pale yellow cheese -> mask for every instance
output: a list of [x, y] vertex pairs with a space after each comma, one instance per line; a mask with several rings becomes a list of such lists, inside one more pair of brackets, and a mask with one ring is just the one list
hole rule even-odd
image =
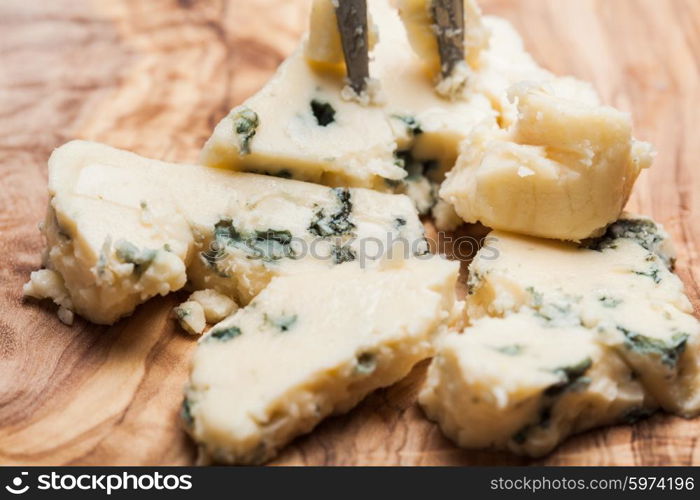
[[[217, 126], [202, 150], [201, 163], [214, 167], [289, 176], [299, 180], [320, 183], [331, 186], [367, 187], [387, 191], [384, 179], [400, 180], [406, 173], [394, 164], [395, 138], [389, 123], [381, 108], [343, 99], [340, 92], [344, 86], [343, 78], [334, 73], [314, 71], [305, 60], [303, 44], [278, 69], [276, 74], [259, 92], [229, 113]], [[247, 149], [242, 149], [236, 130], [240, 121], [239, 112], [246, 109], [258, 116], [254, 135], [247, 143]], [[328, 109], [333, 119], [329, 122], [322, 122], [315, 116], [312, 104]]]
[[[53, 195], [43, 230], [47, 241], [46, 266], [61, 275], [75, 312], [95, 323], [110, 324], [125, 315], [130, 314], [137, 305], [158, 294], [164, 295], [182, 287], [186, 283], [185, 263], [192, 240], [191, 233], [185, 221], [175, 216], [153, 227], [142, 225], [140, 209], [110, 203], [100, 199], [67, 193]], [[118, 251], [135, 247], [136, 252]], [[126, 256], [132, 252], [134, 260]]]
[[569, 435], [595, 427], [633, 420], [653, 412], [657, 406], [628, 367], [613, 350], [594, 341], [594, 333], [577, 325], [551, 327], [546, 325], [529, 310], [501, 318], [485, 318], [475, 321], [463, 334], [449, 333], [441, 339], [419, 399], [429, 418], [438, 422], [443, 432], [460, 446], [467, 448], [508, 450], [521, 454], [540, 456], [549, 452]]
[[443, 200], [438, 199], [432, 209], [432, 214], [436, 228], [441, 231], [453, 231], [459, 227], [463, 222], [462, 220], [451, 205]]
[[204, 310], [202, 306], [199, 302], [191, 301], [187, 301], [174, 308], [173, 313], [183, 330], [192, 335], [201, 335], [204, 331], [206, 327], [206, 320]]
[[[311, 39], [303, 41], [301, 47], [281, 65], [276, 74], [263, 89], [229, 114], [217, 127], [202, 151], [202, 163], [211, 166], [264, 173], [290, 175], [294, 178], [334, 186], [359, 186], [382, 190], [393, 190], [407, 174], [394, 157], [396, 152], [410, 150], [417, 160], [436, 164], [429, 176], [433, 182], [439, 182], [455, 161], [459, 142], [478, 124], [484, 121], [495, 124], [496, 116], [488, 97], [468, 91], [457, 100], [443, 99], [435, 93], [433, 81], [425, 71], [419, 57], [413, 52], [397, 11], [384, 0], [369, 2], [370, 13], [377, 25], [379, 40], [372, 53], [370, 75], [381, 86], [382, 102], [367, 106], [345, 100], [341, 95], [345, 82], [336, 72], [319, 69], [317, 64], [309, 65], [305, 56], [314, 51], [309, 45], [325, 39], [329, 30], [330, 13], [318, 18], [317, 5], [312, 12]], [[255, 134], [247, 143], [250, 152], [243, 152], [236, 128], [236, 120], [243, 108], [257, 114]], [[334, 112], [333, 121], [321, 126], [312, 110], [312, 101], [331, 106]], [[330, 56], [314, 56], [318, 59], [329, 59]]]
[[692, 316], [692, 309], [679, 279], [666, 267], [673, 262], [673, 253], [663, 228], [647, 218], [628, 216], [609, 227], [605, 235], [582, 246], [493, 231], [469, 268], [467, 308], [470, 324], [462, 334], [448, 334], [441, 341], [419, 400], [430, 417], [438, 422], [445, 433], [462, 446], [472, 448], [498, 448], [535, 456], [547, 453], [570, 434], [601, 425], [635, 421], [660, 408], [688, 418], [700, 414], [700, 322]]
[[480, 222], [493, 228], [543, 237], [577, 241], [598, 234], [607, 225], [619, 217], [641, 170], [650, 166], [653, 157], [650, 145], [638, 142], [632, 137], [631, 120], [628, 114], [597, 104], [590, 93], [575, 90], [582, 85], [566, 79], [545, 84], [521, 84], [511, 89], [511, 98], [517, 102], [519, 113], [518, 121], [507, 131], [484, 127], [476, 129], [463, 144], [460, 158], [441, 188], [440, 196], [453, 205], [457, 213], [467, 222]]
[[220, 321], [231, 314], [235, 313], [238, 308], [238, 306], [231, 298], [212, 289], [206, 289], [204, 290], [199, 290], [191, 294], [188, 300], [196, 302], [201, 305], [207, 323], [215, 323]]
[[217, 462], [240, 463], [260, 463], [269, 459], [295, 436], [309, 431], [326, 416], [346, 412], [374, 389], [392, 384], [405, 376], [416, 363], [431, 356], [433, 352], [431, 340], [446, 329], [459, 310], [455, 302], [455, 286], [460, 264], [434, 257], [427, 259], [393, 259], [375, 270], [364, 270], [352, 262], [325, 271], [276, 278], [248, 306], [212, 328], [200, 342], [194, 355], [182, 414], [188, 429], [205, 454]]
[[60, 274], [49, 269], [42, 269], [31, 273], [30, 277], [30, 281], [23, 286], [23, 296], [30, 297], [41, 300], [44, 299], [52, 299], [59, 307], [57, 314], [60, 321], [68, 325], [72, 325], [74, 319], [74, 315], [72, 311], [73, 306], [68, 292], [65, 287], [63, 280]]
[[664, 229], [647, 218], [629, 216], [610, 227], [605, 237], [586, 243], [594, 249], [498, 232], [489, 234], [489, 251], [477, 256], [470, 267], [470, 294], [467, 302], [469, 316], [474, 319], [485, 316], [503, 317], [526, 306], [532, 308], [552, 324], [580, 324], [597, 332], [599, 341], [616, 349], [621, 357], [633, 368], [647, 389], [665, 410], [691, 417], [700, 411], [700, 323], [692, 316], [693, 310], [680, 280], [666, 265], [674, 259]]
[[23, 287], [23, 294], [28, 297], [39, 299], [51, 299], [58, 305], [70, 309], [72, 306], [68, 292], [65, 287], [63, 279], [60, 274], [49, 269], [42, 269], [31, 273], [30, 280]]
[[440, 80], [441, 63], [439, 57], [435, 23], [431, 13], [432, 0], [398, 0], [398, 9], [406, 28], [410, 44], [426, 67], [433, 80], [438, 82], [436, 90], [444, 95], [454, 98], [467, 92], [477, 93], [488, 98], [493, 108], [497, 112], [500, 124], [505, 127], [511, 124], [516, 116], [516, 108], [507, 98], [507, 91], [513, 84], [524, 81], [538, 82], [552, 80], [554, 76], [539, 66], [525, 49], [521, 37], [507, 20], [493, 16], [482, 16], [478, 4], [473, 0], [464, 0], [463, 4], [465, 19], [464, 41], [465, 51], [465, 64], [457, 67], [454, 75], [444, 80]]
[[[398, 150], [410, 150], [414, 158], [421, 161], [432, 161], [438, 163], [436, 171], [428, 173], [428, 177], [435, 182], [441, 182], [445, 171], [451, 169], [456, 160], [459, 144], [477, 124], [488, 123], [495, 127], [496, 115], [487, 97], [467, 89], [458, 98], [450, 100], [436, 94], [432, 77], [426, 73], [421, 59], [411, 50], [408, 36], [396, 11], [392, 9], [382, 0], [371, 5], [379, 26], [381, 38], [374, 51], [374, 60], [371, 65], [372, 76], [380, 81], [386, 100], [383, 107], [394, 129]], [[406, 119], [412, 120], [413, 127], [406, 127]]]
[[324, 65], [344, 68], [344, 57], [334, 4], [333, 0], [313, 0], [311, 8], [309, 32], [309, 41], [305, 47], [305, 57], [309, 60]]
[[478, 70], [471, 73], [468, 86], [472, 91], [487, 97], [498, 116], [499, 125], [504, 128], [509, 127], [517, 118], [517, 106], [509, 99], [508, 91], [513, 85], [523, 82], [549, 82], [557, 79], [552, 73], [540, 67], [530, 54], [526, 50], [522, 39], [511, 23], [502, 18], [493, 16], [483, 16], [483, 23], [491, 34], [488, 48], [483, 51], [481, 55]]
[[153, 296], [182, 288], [188, 279], [195, 289], [215, 289], [244, 305], [264, 287], [273, 276], [333, 266], [340, 262], [356, 260], [365, 266], [373, 266], [396, 240], [403, 241], [408, 256], [427, 252], [422, 226], [408, 197], [360, 189], [340, 190], [295, 181], [196, 166], [170, 164], [147, 159], [100, 144], [74, 141], [56, 150], [49, 161], [50, 210], [43, 230], [48, 242], [46, 266], [60, 274], [75, 311], [94, 322], [108, 324], [132, 312], [135, 306]]

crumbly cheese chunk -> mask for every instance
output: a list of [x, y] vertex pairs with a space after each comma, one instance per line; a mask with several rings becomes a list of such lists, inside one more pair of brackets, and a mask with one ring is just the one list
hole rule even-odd
[[523, 307], [530, 307], [551, 324], [580, 324], [597, 332], [600, 341], [615, 348], [621, 357], [633, 368], [648, 390], [665, 410], [687, 416], [700, 412], [700, 324], [692, 315], [692, 306], [684, 293], [682, 281], [666, 266], [674, 259], [665, 231], [651, 219], [628, 215], [610, 227], [604, 236], [585, 242], [583, 246], [554, 242], [499, 232], [491, 232], [489, 247], [498, 253], [494, 259], [477, 256], [470, 268], [468, 311], [471, 318], [490, 316], [503, 317]]
[[74, 312], [71, 310], [60, 305], [57, 311], [57, 316], [61, 322], [69, 326], [73, 325], [74, 317]]
[[151, 297], [182, 288], [188, 279], [195, 289], [215, 289], [244, 305], [264, 287], [273, 276], [332, 266], [354, 260], [371, 267], [396, 240], [404, 242], [407, 255], [427, 253], [422, 226], [408, 197], [360, 189], [334, 189], [296, 181], [195, 166], [170, 164], [144, 158], [100, 144], [74, 141], [56, 150], [49, 161], [50, 209], [43, 229], [48, 245], [46, 266], [60, 274], [75, 311], [94, 322], [108, 324], [132, 312], [135, 306]]
[[63, 279], [59, 273], [49, 269], [42, 269], [31, 273], [30, 277], [30, 281], [23, 286], [23, 292], [24, 296], [40, 299], [51, 299], [58, 305], [67, 309], [72, 308], [72, 304], [69, 294], [65, 287]]
[[452, 231], [458, 228], [463, 222], [462, 220], [451, 205], [443, 200], [438, 199], [432, 210], [435, 226], [440, 231]]
[[480, 222], [493, 228], [543, 237], [577, 241], [599, 234], [604, 227], [619, 217], [641, 170], [650, 166], [652, 160], [651, 145], [633, 140], [629, 115], [599, 104], [592, 98], [585, 100], [571, 88], [580, 86], [569, 79], [540, 85], [522, 84], [511, 89], [511, 97], [518, 103], [519, 119], [508, 131], [484, 127], [476, 129], [463, 144], [460, 158], [440, 190], [440, 196], [454, 206], [458, 214], [467, 222]]
[[49, 269], [44, 269], [30, 273], [30, 281], [23, 286], [23, 292], [24, 296], [39, 299], [52, 299], [58, 306], [57, 315], [60, 321], [67, 325], [72, 325], [74, 320], [74, 315], [72, 309], [73, 305], [68, 292], [64, 284], [63, 279], [59, 273]]
[[[700, 327], [678, 277], [667, 267], [674, 259], [664, 229], [647, 218], [628, 215], [608, 228], [605, 235], [578, 245], [515, 235], [503, 232], [492, 232], [470, 267], [467, 306], [470, 324], [462, 335], [454, 335], [440, 346], [421, 400], [429, 415], [438, 421], [447, 434], [466, 447], [496, 447], [532, 455], [545, 454], [569, 434], [592, 427], [643, 417], [658, 407], [688, 418], [700, 414]], [[592, 363], [581, 376], [591, 380], [585, 385], [550, 398], [552, 368], [578, 365], [575, 357], [590, 358]]]
[[[623, 218], [611, 225], [603, 236], [577, 244], [535, 238], [498, 231], [491, 232], [485, 240], [485, 244], [470, 266], [468, 311], [469, 317], [503, 316], [525, 305], [533, 306], [544, 301], [543, 294], [550, 295], [556, 293], [564, 297], [585, 297], [599, 290], [606, 295], [606, 300], [600, 300], [600, 305], [613, 314], [618, 308], [611, 305], [621, 302], [614, 294], [618, 291], [625, 294], [636, 293], [641, 297], [669, 302], [683, 312], [692, 312], [691, 304], [683, 293], [683, 283], [669, 270], [675, 258], [675, 252], [663, 227], [647, 217], [625, 214]], [[579, 299], [568, 302], [580, 303]]]
[[658, 405], [645, 391], [634, 373], [612, 349], [595, 341], [593, 332], [577, 325], [549, 326], [530, 310], [523, 311], [503, 318], [485, 318], [476, 320], [464, 334], [449, 333], [441, 339], [419, 399], [429, 418], [438, 421], [444, 433], [462, 447], [504, 449], [532, 456], [543, 456], [569, 435], [595, 427], [627, 421], [652, 413]]
[[[280, 66], [276, 74], [260, 92], [232, 111], [217, 127], [202, 151], [202, 163], [212, 166], [279, 175], [335, 186], [357, 186], [390, 191], [407, 176], [404, 165], [395, 159], [398, 151], [411, 151], [414, 158], [432, 170], [430, 177], [438, 183], [445, 171], [452, 167], [457, 156], [457, 145], [475, 125], [485, 120], [495, 124], [496, 115], [487, 97], [467, 91], [457, 100], [445, 100], [435, 93], [432, 78], [426, 73], [419, 57], [411, 50], [408, 38], [396, 11], [384, 0], [379, 0], [368, 5], [378, 29], [379, 41], [374, 48], [370, 65], [370, 76], [381, 84], [383, 102], [370, 107], [344, 100], [340, 94], [346, 82], [337, 72], [318, 65], [318, 60], [337, 60], [339, 50], [330, 46], [314, 47], [329, 36], [330, 13], [318, 14], [319, 3], [327, 10], [326, 2], [314, 3], [310, 38]], [[324, 54], [327, 49], [336, 56]]]
[[432, 338], [444, 331], [453, 319], [456, 311], [455, 288], [459, 264], [436, 257], [425, 259], [394, 259], [373, 270], [363, 270], [352, 262], [327, 271], [275, 278], [248, 306], [212, 328], [200, 342], [194, 355], [182, 414], [189, 431], [207, 456], [218, 462], [239, 463], [258, 463], [268, 460], [285, 444], [298, 435], [309, 431], [326, 416], [347, 411], [374, 389], [392, 384], [405, 376], [416, 363], [433, 355]]
[[204, 331], [206, 327], [206, 322], [204, 309], [200, 303], [189, 300], [174, 308], [173, 312], [181, 327], [188, 333], [192, 335], [201, 335]]
[[235, 313], [239, 306], [231, 298], [212, 289], [205, 289], [196, 291], [190, 295], [188, 301], [193, 301], [199, 303], [203, 309], [203, 312], [206, 318], [206, 323], [215, 323], [220, 321], [231, 314]]

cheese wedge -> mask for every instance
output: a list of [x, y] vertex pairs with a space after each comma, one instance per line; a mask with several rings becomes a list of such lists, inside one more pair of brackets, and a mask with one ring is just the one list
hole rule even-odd
[[633, 140], [630, 115], [599, 104], [594, 93], [585, 85], [570, 79], [563, 79], [543, 84], [519, 84], [511, 89], [511, 96], [518, 104], [519, 118], [509, 131], [483, 127], [474, 131], [465, 142], [459, 160], [440, 189], [440, 196], [447, 201], [466, 222], [480, 222], [492, 228], [542, 237], [576, 241], [598, 235], [605, 227], [619, 217], [641, 170], [650, 166], [653, 158], [651, 145]]
[[444, 433], [462, 447], [507, 450], [520, 454], [539, 456], [546, 454], [569, 435], [595, 427], [627, 421], [653, 413], [657, 406], [630, 369], [613, 350], [595, 341], [593, 332], [577, 325], [551, 327], [545, 323], [529, 309], [503, 318], [485, 318], [477, 320], [462, 334], [450, 333], [442, 338], [419, 398], [429, 418], [438, 422]]
[[421, 60], [411, 50], [408, 38], [396, 11], [384, 0], [369, 3], [369, 10], [379, 32], [379, 40], [373, 50], [369, 74], [381, 85], [382, 101], [370, 107], [344, 99], [341, 94], [345, 83], [341, 74], [318, 64], [319, 60], [329, 62], [338, 58], [338, 48], [333, 45], [316, 47], [320, 42], [337, 36], [337, 28], [325, 2], [315, 2], [312, 14], [310, 36], [293, 55], [288, 58], [262, 90], [234, 110], [220, 122], [202, 151], [202, 162], [210, 166], [278, 175], [334, 186], [355, 186], [392, 191], [407, 175], [404, 163], [395, 159], [398, 151], [411, 151], [413, 157], [439, 182], [444, 171], [452, 167], [457, 155], [457, 145], [476, 124], [486, 121], [495, 124], [496, 115], [487, 96], [467, 92], [460, 99], [449, 101], [435, 94], [432, 78], [425, 71]]
[[266, 461], [295, 436], [308, 432], [326, 416], [346, 412], [374, 389], [390, 385], [407, 375], [413, 366], [433, 353], [431, 340], [446, 329], [460, 315], [454, 295], [459, 264], [436, 257], [425, 259], [396, 259], [379, 268], [364, 270], [352, 262], [329, 270], [276, 278], [248, 306], [212, 328], [200, 342], [194, 355], [182, 415], [189, 431], [207, 457], [217, 462], [252, 464]]
[[[537, 456], [551, 451], [566, 435], [596, 426], [637, 419], [659, 408], [688, 418], [700, 414], [700, 323], [695, 317], [680, 280], [669, 268], [674, 254], [663, 228], [648, 218], [629, 215], [609, 227], [604, 236], [576, 245], [493, 231], [470, 266], [467, 309], [471, 324], [462, 335], [452, 335], [438, 347], [438, 356], [430, 368], [428, 382], [420, 399], [427, 413], [440, 424], [446, 434], [465, 447], [492, 447]], [[562, 392], [553, 377], [569, 372], [559, 367], [580, 366], [583, 358], [591, 359], [576, 379], [588, 378], [586, 386]]]
[[230, 172], [206, 167], [170, 164], [144, 158], [100, 144], [74, 141], [56, 150], [49, 161], [49, 210], [43, 230], [47, 240], [45, 266], [59, 274], [64, 284], [57, 301], [64, 302], [63, 293], [68, 295], [72, 309], [93, 322], [108, 324], [132, 312], [135, 306], [153, 296], [182, 288], [189, 279], [194, 289], [215, 289], [243, 305], [264, 288], [273, 276], [334, 266], [339, 263], [357, 260], [362, 266], [371, 266], [399, 242], [407, 257], [428, 252], [422, 226], [409, 198], [360, 189], [337, 189], [267, 176]]
[[325, 74], [312, 70], [304, 57], [303, 45], [279, 67], [276, 74], [261, 91], [230, 112], [217, 126], [204, 148], [201, 158], [203, 164], [214, 167], [281, 176], [333, 186], [364, 187], [387, 191], [384, 179], [399, 181], [406, 173], [394, 163], [395, 139], [389, 123], [382, 109], [343, 99], [340, 93], [344, 85], [341, 77], [334, 73]]
[[[237, 170], [292, 177], [296, 179], [339, 187], [364, 187], [387, 191], [389, 187], [385, 181], [398, 181], [406, 175], [404, 170], [395, 164], [393, 153], [396, 147], [394, 135], [384, 110], [379, 107], [369, 106], [343, 96], [345, 86], [343, 54], [334, 6], [332, 0], [315, 0], [312, 5], [310, 33], [297, 50], [280, 66], [272, 79], [255, 95], [233, 110], [219, 123], [202, 151], [201, 162], [206, 165]], [[255, 119], [246, 121], [246, 115]]]
[[665, 410], [687, 416], [700, 413], [700, 324], [692, 315], [692, 306], [684, 293], [682, 281], [667, 267], [673, 259], [673, 251], [664, 229], [649, 218], [627, 216], [611, 226], [603, 237], [589, 241], [580, 246], [494, 232], [489, 235], [489, 247], [497, 252], [497, 258], [488, 259], [479, 254], [470, 267], [468, 309], [471, 319], [486, 316], [503, 317], [523, 307], [533, 308], [542, 319], [552, 324], [579, 324], [596, 332], [599, 341], [614, 348], [629, 366], [633, 368], [647, 389]]

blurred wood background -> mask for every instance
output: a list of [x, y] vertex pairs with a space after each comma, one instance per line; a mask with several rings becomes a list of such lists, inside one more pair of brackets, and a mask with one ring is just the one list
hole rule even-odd
[[[56, 318], [53, 305], [22, 300], [20, 287], [40, 264], [42, 243], [37, 227], [46, 206], [47, 159], [53, 148], [73, 138], [97, 140], [156, 159], [195, 162], [199, 149], [219, 119], [264, 83], [284, 57], [292, 51], [306, 25], [307, 0], [54, 0], [47, 2], [4, 0], [0, 4], [0, 400], [0, 464], [146, 465], [192, 463], [196, 455], [176, 416], [194, 341], [178, 331], [167, 313], [183, 296], [162, 297], [140, 307], [134, 316], [110, 328], [93, 326], [79, 319], [73, 327], [65, 327]], [[691, 0], [481, 0], [484, 12], [505, 16], [518, 27], [536, 58], [549, 69], [593, 81], [607, 102], [633, 113], [638, 138], [653, 141], [660, 152], [654, 168], [643, 174], [629, 205], [665, 223], [679, 250], [678, 270], [697, 309], [699, 303], [700, 185], [700, 1]], [[375, 393], [348, 415], [324, 421], [312, 434], [298, 439], [281, 454], [274, 464], [595, 464], [700, 465], [700, 422], [659, 415], [635, 425], [593, 431], [571, 439], [548, 457], [535, 463], [506, 454], [461, 451], [446, 440], [415, 404], [416, 389], [425, 371], [425, 363], [398, 385]]]

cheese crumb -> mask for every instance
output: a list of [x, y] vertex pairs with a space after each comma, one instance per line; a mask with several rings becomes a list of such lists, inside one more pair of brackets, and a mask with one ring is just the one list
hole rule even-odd
[[192, 301], [187, 301], [174, 308], [173, 312], [181, 327], [188, 333], [192, 335], [201, 335], [204, 331], [206, 327], [206, 322], [204, 310], [200, 303]]
[[432, 216], [433, 216], [436, 228], [440, 231], [453, 231], [459, 227], [463, 222], [462, 220], [451, 205], [443, 200], [438, 200], [434, 207], [432, 209]]
[[35, 298], [40, 300], [45, 299], [52, 299], [58, 305], [67, 310], [72, 308], [72, 302], [65, 287], [63, 279], [60, 274], [55, 271], [47, 269], [31, 272], [30, 281], [23, 286], [23, 293], [25, 296]]
[[364, 106], [375, 105], [379, 106], [384, 104], [386, 101], [386, 97], [382, 91], [380, 81], [372, 78], [367, 78], [365, 81], [365, 89], [359, 95], [355, 91], [349, 84], [345, 85], [341, 92], [341, 97], [345, 100], [358, 102]]
[[518, 176], [521, 177], [525, 177], [533, 175], [535, 175], [535, 172], [531, 169], [527, 167], [523, 166], [522, 166], [518, 168]]
[[198, 290], [189, 296], [188, 302], [196, 302], [202, 307], [207, 323], [217, 323], [238, 310], [238, 305], [231, 298], [212, 289]]
[[65, 308], [61, 306], [58, 310], [57, 315], [60, 321], [65, 324], [69, 326], [73, 325], [74, 317], [74, 312], [69, 309]]

